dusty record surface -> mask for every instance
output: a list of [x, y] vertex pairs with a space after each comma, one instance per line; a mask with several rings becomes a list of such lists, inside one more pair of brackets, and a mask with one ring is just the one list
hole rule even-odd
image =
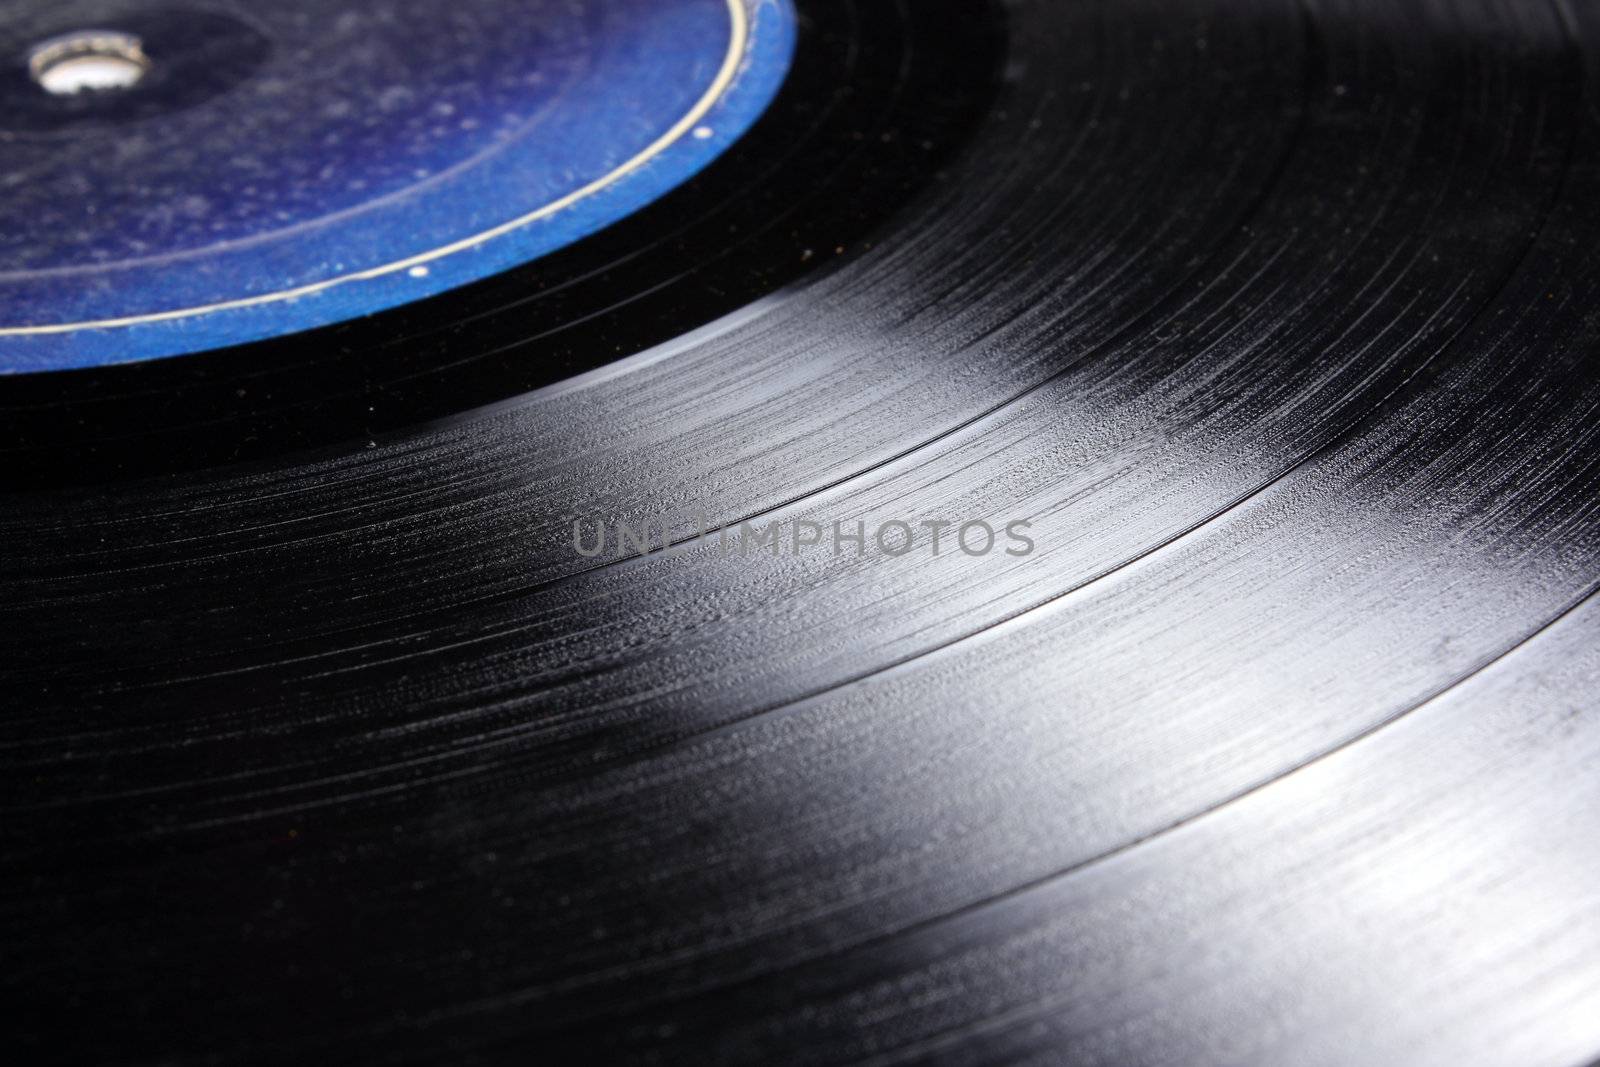
[[[739, 150], [665, 214], [556, 259], [565, 283], [523, 273], [354, 325], [140, 372], [0, 382], [9, 491], [1, 515], [0, 943], [14, 1038], [31, 1058], [72, 1061], [1276, 1064], [1587, 1064], [1600, 1054], [1600, 237], [1600, 14], [1591, 5], [1483, 0], [1113, 0], [925, 6], [807, 4], [795, 82]], [[573, 535], [701, 512], [718, 525], [817, 523], [820, 546], [742, 552], [680, 531], [669, 552], [582, 554]], [[973, 519], [999, 531], [993, 550], [969, 555], [949, 539]], [[896, 521], [914, 527], [908, 552], [881, 551], [870, 531]], [[861, 521], [868, 551], [827, 540]], [[936, 555], [923, 520], [953, 521]]]

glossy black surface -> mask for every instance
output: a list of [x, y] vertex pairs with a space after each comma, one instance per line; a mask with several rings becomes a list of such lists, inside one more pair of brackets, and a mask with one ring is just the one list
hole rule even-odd
[[[0, 945], [24, 1054], [73, 1061], [1272, 1064], [1586, 1064], [1600, 1054], [1600, 603], [1600, 107], [1600, 15], [1590, 7], [1487, 0], [1109, 1], [1008, 5], [1006, 81], [965, 151], [851, 258], [713, 328], [575, 381], [375, 443], [144, 481], [11, 494], [0, 520], [5, 687]], [[570, 545], [572, 515], [631, 520], [695, 505], [722, 519], [1032, 517], [1033, 555], [722, 556], [694, 544], [641, 563], [582, 559]]]

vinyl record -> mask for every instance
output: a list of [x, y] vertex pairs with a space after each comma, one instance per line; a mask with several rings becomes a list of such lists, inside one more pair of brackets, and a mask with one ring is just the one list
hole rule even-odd
[[[0, 942], [15, 1045], [37, 1062], [840, 1064], [1587, 1064], [1600, 1055], [1600, 718], [1600, 106], [1600, 12], [1561, 0], [814, 0], [800, 3], [746, 130], [556, 248], [338, 321], [136, 359], [98, 324], [63, 341], [64, 364], [0, 377], [7, 496], [1, 518]], [[285, 40], [261, 17], [265, 55], [234, 88], [176, 108], [26, 134], [69, 139], [171, 120], [210, 124], [279, 64]], [[350, 6], [454, 23], [489, 58], [517, 53], [516, 33], [474, 24], [471, 3]], [[9, 179], [21, 139], [0, 139], [0, 178], [61, 213], [97, 207], [96, 192]], [[558, 5], [577, 24], [645, 32], [634, 4]], [[139, 85], [38, 107], [135, 108]], [[23, 5], [6, 6], [22, 59], [41, 55]], [[535, 138], [536, 174], [580, 151]], [[124, 33], [90, 4], [72, 28]]]

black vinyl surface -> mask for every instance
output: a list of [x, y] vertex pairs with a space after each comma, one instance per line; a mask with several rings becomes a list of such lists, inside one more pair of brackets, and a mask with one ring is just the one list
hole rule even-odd
[[[664, 302], [694, 322], [620, 313], [627, 358], [583, 328], [508, 379], [473, 325], [444, 325], [445, 300], [347, 330], [429, 329], [395, 345], [439, 388], [380, 427], [230, 414], [211, 436], [158, 408], [136, 433], [96, 419], [71, 375], [10, 392], [10, 491], [0, 512], [0, 949], [14, 1045], [37, 1062], [1265, 1064], [1588, 1064], [1600, 1054], [1600, 210], [1600, 9], [1566, 0], [1027, 0], [998, 7], [832, 0], [808, 6], [810, 49], [844, 69], [872, 54], [883, 110], [948, 134], [943, 175], [886, 187], [840, 161], [827, 204], [860, 205], [858, 238], [823, 269]], [[577, 553], [573, 520], [613, 525], [697, 509], [719, 522], [1029, 521], [1033, 553], [733, 553], [693, 539], [643, 559]], [[265, 360], [321, 359], [387, 397], [405, 393], [348, 356], [337, 331], [273, 344]], [[517, 281], [508, 275], [461, 298], [512, 338]], [[224, 380], [266, 349], [217, 354]], [[828, 152], [858, 141], [822, 122]]]

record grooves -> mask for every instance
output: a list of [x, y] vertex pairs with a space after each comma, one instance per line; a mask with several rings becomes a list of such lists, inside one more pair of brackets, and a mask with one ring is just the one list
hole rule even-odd
[[1600, 12], [1562, 0], [1023, 0], [994, 4], [801, 2], [796, 53], [774, 103], [724, 155], [646, 208], [520, 268], [357, 321], [174, 360], [0, 378], [7, 489], [1, 517], [0, 940], [24, 1058], [41, 1062], [853, 1064], [1585, 1064], [1599, 1055], [1600, 587]]

